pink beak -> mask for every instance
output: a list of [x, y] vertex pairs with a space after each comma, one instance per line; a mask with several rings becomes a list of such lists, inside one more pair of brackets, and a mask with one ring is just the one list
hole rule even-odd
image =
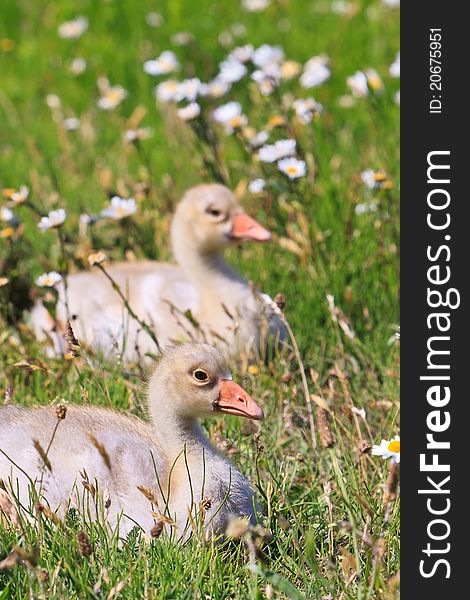
[[243, 388], [233, 381], [224, 379], [221, 383], [219, 397], [214, 405], [217, 410], [224, 413], [246, 417], [255, 420], [264, 420], [264, 414], [262, 410], [246, 392]]
[[232, 221], [232, 230], [231, 235], [233, 239], [244, 240], [267, 241], [271, 239], [271, 233], [257, 222], [246, 214], [242, 213], [235, 216]]

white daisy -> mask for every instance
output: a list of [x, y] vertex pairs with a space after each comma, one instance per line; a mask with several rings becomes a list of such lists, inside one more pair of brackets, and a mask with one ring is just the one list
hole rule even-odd
[[245, 11], [250, 12], [260, 12], [266, 9], [270, 5], [271, 0], [242, 0], [242, 7]]
[[386, 174], [382, 171], [374, 171], [371, 169], [365, 169], [361, 174], [361, 178], [366, 187], [371, 190], [381, 188], [383, 184], [386, 180]]
[[358, 215], [366, 214], [372, 212], [376, 212], [378, 207], [377, 208], [377, 203], [373, 201], [368, 201], [370, 202], [360, 203], [355, 206], [355, 213]]
[[323, 106], [315, 101], [313, 98], [308, 98], [306, 99], [296, 99], [292, 104], [297, 117], [302, 123], [307, 124], [311, 122], [315, 114], [320, 114], [323, 110]]
[[88, 18], [80, 16], [72, 20], [68, 21], [61, 24], [58, 29], [58, 34], [60, 38], [67, 39], [77, 39], [83, 35], [88, 28]]
[[164, 20], [163, 16], [160, 14], [155, 12], [151, 12], [147, 14], [145, 18], [146, 22], [150, 27], [155, 27], [153, 28], [159, 27], [163, 24]]
[[29, 195], [29, 188], [25, 185], [21, 185], [19, 190], [10, 190], [7, 196], [9, 200], [13, 203], [17, 205], [21, 204], [26, 201]]
[[279, 46], [273, 46], [265, 44], [254, 50], [254, 51], [251, 59], [254, 65], [262, 69], [263, 69], [268, 65], [275, 63], [279, 64], [283, 62], [285, 57], [283, 49]]
[[282, 63], [280, 67], [280, 75], [281, 79], [286, 80], [290, 80], [298, 75], [302, 68], [301, 64], [295, 61], [291, 60], [287, 60]]
[[176, 46], [180, 46], [181, 47], [189, 45], [190, 43], [194, 41], [194, 36], [189, 32], [184, 31], [176, 33], [170, 38], [171, 43]]
[[178, 81], [173, 79], [169, 79], [156, 86], [155, 90], [155, 94], [158, 101], [162, 103], [176, 102], [182, 99], [180, 91], [180, 85]]
[[220, 71], [218, 79], [226, 83], [232, 83], [236, 82], [240, 80], [245, 76], [247, 72], [247, 68], [243, 63], [238, 61], [234, 59], [227, 59], [221, 63], [219, 67]]
[[295, 139], [285, 139], [283, 140], [279, 140], [273, 144], [262, 146], [259, 150], [259, 159], [263, 162], [271, 163], [285, 157], [294, 155], [296, 151], [296, 143]]
[[114, 86], [109, 86], [109, 84], [102, 90], [102, 96], [98, 99], [97, 103], [98, 107], [104, 110], [112, 110], [119, 106], [124, 99], [128, 96], [128, 92], [121, 86], [118, 85]]
[[373, 69], [367, 69], [365, 73], [366, 74], [368, 87], [375, 92], [379, 91], [383, 88], [383, 84], [381, 79], [377, 71]]
[[214, 110], [213, 115], [214, 120], [224, 126], [226, 133], [231, 133], [236, 129], [243, 127], [247, 124], [247, 119], [245, 115], [243, 115], [240, 103], [232, 101], [220, 106]]
[[55, 94], [48, 94], [46, 97], [46, 103], [51, 110], [56, 110], [61, 108], [61, 101], [59, 97]]
[[381, 444], [373, 446], [371, 453], [376, 456], [380, 456], [384, 459], [392, 458], [392, 462], [400, 463], [400, 436], [395, 436], [392, 440], [388, 440], [382, 439]]
[[9, 223], [10, 223], [16, 220], [14, 213], [9, 208], [5, 207], [1, 207], [0, 212], [0, 220], [4, 222]]
[[389, 70], [389, 74], [393, 77], [400, 77], [400, 52], [398, 52], [396, 56], [395, 61], [390, 65]]
[[68, 117], [70, 118], [65, 118], [62, 122], [63, 127], [67, 130], [71, 131], [79, 129], [80, 125], [80, 121], [78, 118], [72, 117]]
[[185, 99], [189, 102], [194, 102], [200, 93], [202, 85], [200, 79], [196, 78], [191, 78], [183, 81], [179, 84], [178, 91], [181, 99]]
[[376, 187], [375, 172], [371, 169], [365, 169], [361, 174], [361, 179], [368, 189], [373, 189]]
[[265, 184], [266, 184], [265, 180], [261, 178], [257, 178], [249, 182], [248, 187], [248, 191], [253, 194], [258, 194], [262, 192], [265, 188]]
[[122, 198], [118, 196], [111, 197], [110, 205], [106, 208], [101, 211], [100, 216], [110, 218], [114, 220], [120, 220], [128, 217], [132, 215], [136, 212], [137, 208], [135, 199], [131, 198], [127, 199]]
[[362, 71], [358, 71], [353, 75], [348, 77], [346, 81], [352, 92], [353, 96], [362, 98], [367, 97], [369, 93], [368, 84], [368, 80], [366, 74]]
[[250, 61], [253, 54], [254, 48], [252, 44], [245, 44], [247, 45], [240, 46], [233, 49], [227, 57], [230, 61], [232, 59], [238, 62], [244, 63]]
[[279, 77], [277, 78], [267, 74], [264, 70], [255, 70], [251, 75], [251, 79], [255, 81], [261, 93], [266, 96], [269, 96], [279, 84], [280, 76], [280, 69], [279, 72]]
[[201, 89], [201, 95], [208, 96], [214, 98], [219, 98], [226, 94], [230, 89], [231, 86], [228, 82], [224, 81], [218, 77], [217, 77], [206, 84], [202, 84]]
[[146, 128], [129, 129], [124, 132], [124, 140], [131, 143], [136, 141], [148, 139], [153, 136], [153, 129], [148, 127], [144, 127]]
[[317, 87], [329, 79], [331, 75], [331, 72], [327, 65], [327, 59], [321, 55], [310, 59], [304, 66], [303, 72], [300, 78], [300, 83], [302, 87], [307, 88]]
[[153, 60], [149, 60], [144, 63], [143, 68], [144, 72], [151, 75], [156, 76], [172, 73], [179, 69], [179, 63], [176, 56], [174, 52], [168, 50], [161, 53], [160, 56]]
[[39, 276], [36, 280], [36, 285], [43, 287], [53, 287], [59, 283], [62, 279], [62, 277], [59, 273], [55, 271], [50, 271], [52, 272], [45, 273]]
[[200, 115], [201, 109], [199, 103], [193, 102], [186, 106], [177, 110], [177, 116], [184, 121], [188, 121], [193, 119]]
[[77, 76], [81, 74], [86, 70], [87, 64], [86, 60], [80, 57], [77, 57], [72, 60], [69, 66], [69, 70], [73, 75]]
[[269, 133], [263, 130], [253, 134], [255, 135], [249, 137], [248, 142], [249, 146], [253, 149], [259, 148], [261, 146], [267, 141], [269, 137]]
[[299, 160], [293, 157], [290, 157], [279, 160], [277, 164], [280, 171], [284, 173], [289, 179], [293, 180], [302, 177], [306, 175], [306, 165], [305, 161]]
[[43, 232], [47, 231], [48, 229], [58, 227], [63, 224], [66, 218], [66, 211], [61, 208], [56, 210], [50, 211], [47, 216], [43, 216], [38, 224], [38, 228]]

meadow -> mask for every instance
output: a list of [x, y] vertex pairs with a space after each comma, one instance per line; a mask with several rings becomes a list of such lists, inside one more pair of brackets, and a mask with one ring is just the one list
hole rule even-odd
[[[75, 402], [114, 407], [143, 417], [142, 367], [88, 357], [85, 349], [76, 357], [50, 358], [32, 334], [27, 310], [39, 295], [54, 305], [54, 287], [37, 285], [40, 274], [55, 271], [62, 275], [90, 267], [88, 255], [101, 250], [110, 258], [171, 260], [169, 229], [173, 209], [185, 190], [200, 182], [221, 181], [233, 189], [247, 212], [274, 233], [270, 244], [246, 244], [229, 250], [228, 261], [259, 289], [277, 299], [293, 333], [289, 349], [265, 361], [233, 361], [233, 375], [262, 406], [267, 418], [260, 425], [230, 417], [209, 419], [203, 425], [213, 441], [255, 485], [261, 506], [260, 527], [224, 543], [205, 542], [196, 536], [178, 547], [164, 535], [150, 540], [136, 530], [121, 542], [74, 512], [58, 524], [52, 515], [38, 513], [32, 523], [15, 526], [0, 512], [0, 598], [149, 598], [186, 599], [259, 598], [328, 599], [397, 598], [399, 585], [399, 497], [397, 464], [370, 453], [372, 446], [399, 434], [399, 83], [395, 61], [399, 47], [399, 9], [379, 0], [279, 0], [251, 2], [116, 0], [3, 0], [0, 9], [0, 282], [0, 402], [26, 405]], [[200, 83], [213, 81], [230, 52], [250, 44], [266, 49], [243, 63], [246, 73], [221, 89], [200, 91]], [[296, 150], [289, 163], [263, 160], [263, 146], [295, 138]], [[135, 199], [135, 211], [123, 218], [101, 215], [113, 196]], [[43, 232], [38, 229], [40, 218], [61, 207], [66, 210], [66, 221]], [[160, 76], [145, 72], [143, 65], [169, 50], [175, 54], [146, 69], [164, 68]], [[187, 81], [185, 91], [172, 85], [162, 86], [156, 100], [155, 87], [168, 80]], [[60, 25], [81, 16], [87, 20], [65, 28]], [[228, 77], [235, 78], [233, 63], [227, 66]]]

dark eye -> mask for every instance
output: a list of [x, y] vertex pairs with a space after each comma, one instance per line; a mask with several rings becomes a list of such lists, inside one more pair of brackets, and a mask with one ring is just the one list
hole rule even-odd
[[205, 370], [201, 369], [197, 369], [193, 371], [193, 376], [197, 381], [201, 382], [205, 382], [209, 380], [209, 376], [207, 372]]
[[215, 208], [210, 207], [205, 211], [209, 214], [214, 217], [220, 217], [222, 213], [221, 212], [221, 211]]

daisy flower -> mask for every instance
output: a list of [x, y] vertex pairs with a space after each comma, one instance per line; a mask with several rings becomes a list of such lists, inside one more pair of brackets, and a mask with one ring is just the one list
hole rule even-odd
[[242, 108], [239, 102], [232, 101], [220, 106], [214, 110], [213, 115], [214, 120], [224, 126], [226, 133], [232, 133], [235, 129], [243, 127], [247, 124], [247, 120], [246, 116], [242, 114]]
[[368, 189], [373, 190], [373, 189], [390, 188], [392, 183], [388, 181], [386, 176], [383, 171], [374, 171], [371, 169], [367, 169], [361, 173], [361, 179]]
[[378, 207], [377, 208], [377, 203], [373, 201], [368, 201], [370, 202], [360, 203], [355, 206], [355, 213], [358, 215], [366, 214], [372, 212], [376, 212]]
[[118, 196], [111, 197], [110, 205], [106, 208], [101, 211], [100, 216], [110, 218], [114, 220], [120, 220], [128, 217], [132, 215], [136, 212], [137, 208], [135, 199], [131, 198], [127, 199], [122, 198]]
[[257, 86], [261, 93], [265, 96], [269, 96], [279, 84], [280, 78], [280, 70], [278, 65], [274, 65], [274, 68], [277, 68], [278, 76], [273, 75], [273, 68], [271, 68], [271, 74], [269, 74], [264, 70], [255, 70], [251, 75], [251, 79], [256, 82]]
[[161, 53], [160, 56], [153, 60], [149, 60], [144, 63], [143, 68], [144, 72], [151, 75], [156, 76], [172, 73], [179, 69], [179, 64], [176, 56], [174, 52], [168, 50]]
[[252, 150], [261, 147], [267, 141], [269, 137], [269, 132], [262, 130], [258, 132], [251, 128], [245, 128], [244, 133], [245, 138], [248, 140], [248, 144]]
[[322, 56], [312, 57], [304, 66], [303, 72], [300, 78], [300, 83], [302, 87], [306, 89], [319, 86], [330, 78], [331, 72], [327, 65], [327, 61], [328, 59]]
[[346, 81], [354, 97], [367, 97], [369, 93], [367, 82], [367, 78], [366, 74], [362, 71], [358, 71], [353, 75], [348, 77]]
[[221, 63], [219, 66], [220, 72], [218, 76], [218, 79], [226, 83], [232, 83], [236, 82], [240, 80], [246, 75], [247, 71], [247, 67], [243, 63], [232, 58], [229, 58]]
[[371, 454], [376, 456], [380, 456], [384, 459], [391, 458], [393, 463], [400, 463], [400, 436], [395, 436], [391, 441], [383, 439], [382, 440], [380, 445], [374, 445], [372, 449]]
[[73, 131], [79, 129], [80, 125], [80, 121], [78, 118], [72, 117], [68, 117], [70, 118], [65, 118], [62, 122], [63, 127], [67, 130], [69, 131]]
[[228, 82], [223, 80], [219, 77], [217, 77], [206, 84], [203, 84], [201, 90], [201, 95], [208, 96], [214, 98], [218, 98], [224, 95], [229, 91], [231, 86]]
[[248, 191], [253, 194], [258, 194], [262, 192], [265, 188], [265, 184], [266, 184], [265, 180], [261, 178], [257, 178], [249, 182], [248, 187]]
[[81, 74], [86, 70], [87, 64], [86, 60], [80, 57], [77, 57], [72, 60], [69, 66], [69, 70], [71, 74], [77, 76]]
[[228, 60], [232, 59], [238, 62], [244, 63], [250, 61], [253, 54], [254, 48], [252, 44], [245, 44], [247, 45], [237, 47], [232, 50], [228, 56]]
[[97, 251], [88, 255], [88, 261], [90, 265], [91, 266], [98, 265], [103, 263], [107, 261], [107, 257], [105, 253], [102, 251]]
[[395, 61], [390, 65], [389, 70], [389, 74], [393, 77], [400, 77], [400, 52], [398, 52], [396, 56]]
[[178, 81], [173, 79], [170, 79], [163, 82], [156, 86], [155, 90], [155, 94], [158, 101], [162, 103], [176, 102], [182, 99], [180, 92], [180, 85]]
[[283, 62], [285, 57], [284, 50], [279, 46], [273, 46], [266, 44], [264, 44], [258, 48], [254, 51], [251, 59], [254, 65], [262, 69], [274, 63], [279, 64]]
[[129, 217], [135, 213], [137, 209], [137, 206], [134, 198], [122, 198], [119, 196], [113, 196], [110, 203], [108, 207], [103, 209], [100, 214], [101, 217], [107, 217], [116, 221]]
[[279, 160], [277, 164], [280, 171], [284, 173], [289, 179], [293, 180], [302, 177], [306, 175], [306, 165], [305, 161], [299, 160], [293, 157], [290, 157]]
[[160, 14], [156, 12], [151, 12], [146, 15], [145, 19], [147, 24], [151, 27], [159, 27], [163, 24], [164, 20], [163, 16]]
[[130, 143], [135, 142], [141, 140], [149, 139], [153, 134], [153, 129], [148, 127], [144, 127], [146, 128], [130, 129], [126, 130], [123, 137], [125, 141]]
[[56, 210], [50, 211], [47, 216], [43, 216], [38, 224], [38, 227], [41, 232], [44, 232], [51, 228], [56, 228], [63, 224], [66, 218], [66, 211], [61, 208]]
[[297, 117], [303, 124], [307, 124], [311, 122], [315, 114], [320, 114], [323, 110], [323, 106], [315, 101], [313, 98], [308, 98], [306, 99], [296, 99], [292, 104]]
[[62, 277], [59, 273], [55, 271], [50, 271], [52, 272], [45, 273], [39, 276], [36, 280], [36, 285], [43, 287], [53, 287], [57, 285], [62, 279]]
[[0, 220], [7, 223], [10, 223], [16, 220], [14, 213], [10, 209], [6, 207], [2, 207], [0, 210]]
[[18, 190], [13, 189], [9, 189], [3, 190], [3, 195], [8, 198], [11, 202], [17, 205], [24, 203], [27, 199], [29, 195], [29, 188], [22, 184]]
[[296, 139], [285, 139], [283, 140], [279, 140], [273, 144], [262, 146], [259, 150], [259, 159], [263, 162], [271, 163], [285, 157], [294, 155], [296, 151]]
[[200, 94], [202, 88], [202, 84], [199, 78], [192, 78], [191, 79], [187, 79], [181, 82], [178, 87], [178, 93], [181, 99], [185, 99], [189, 102], [194, 102]]
[[200, 105], [196, 102], [192, 102], [186, 106], [177, 110], [177, 115], [181, 120], [185, 121], [189, 121], [199, 116], [201, 112]]
[[270, 5], [271, 0], [242, 0], [242, 7], [244, 11], [251, 12], [260, 12], [266, 9]]
[[123, 87], [118, 85], [114, 86], [110, 86], [109, 81], [103, 77], [98, 79], [98, 85], [101, 95], [97, 102], [98, 107], [104, 110], [112, 110], [119, 106], [124, 99], [128, 96], [128, 92]]
[[379, 91], [383, 88], [383, 84], [381, 79], [377, 71], [373, 69], [367, 69], [365, 73], [366, 74], [368, 87], [375, 92]]
[[88, 18], [80, 16], [72, 20], [63, 23], [59, 26], [58, 30], [58, 34], [60, 38], [67, 39], [77, 39], [83, 35], [88, 28]]
[[281, 79], [286, 80], [290, 80], [298, 75], [302, 67], [298, 62], [291, 60], [287, 60], [281, 64], [280, 71], [280, 75]]

